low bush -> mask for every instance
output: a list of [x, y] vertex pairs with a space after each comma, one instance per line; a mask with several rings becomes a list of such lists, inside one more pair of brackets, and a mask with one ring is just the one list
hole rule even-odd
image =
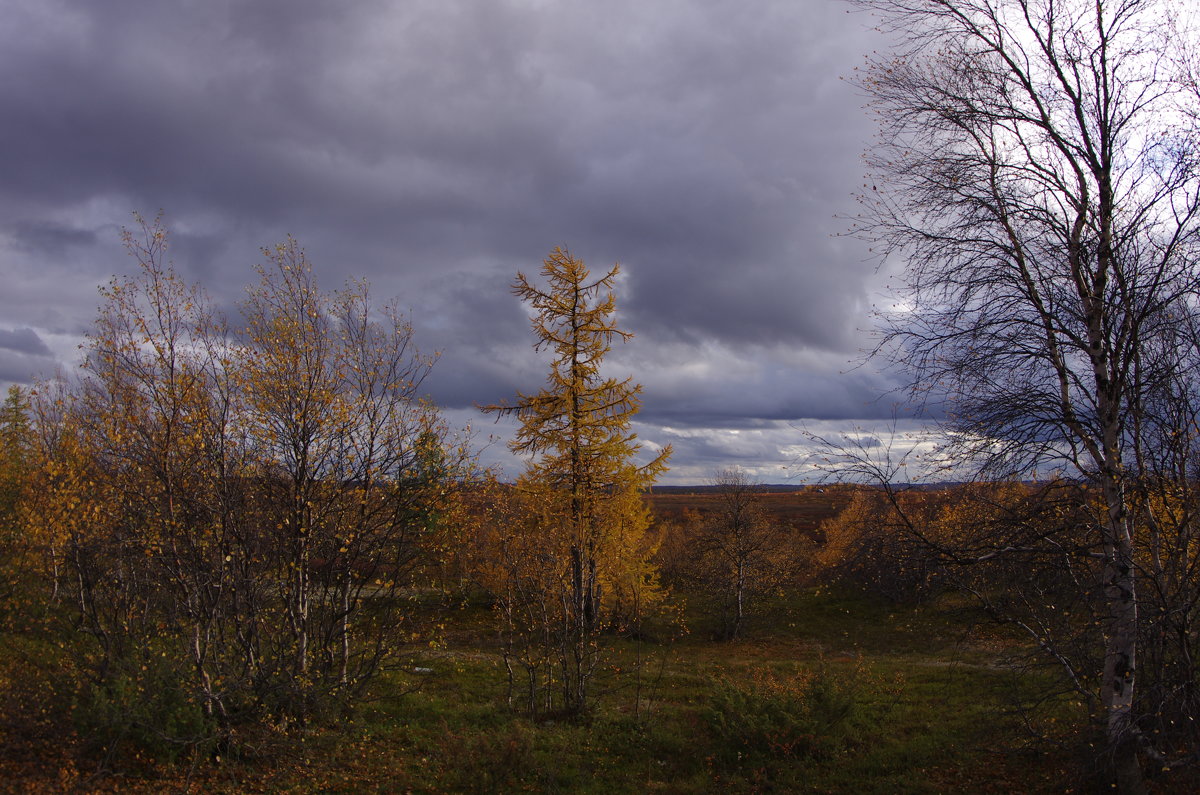
[[722, 749], [719, 755], [725, 764], [750, 764], [772, 760], [789, 760], [801, 758], [827, 758], [850, 746], [858, 737], [868, 681], [866, 673], [860, 669], [838, 674], [821, 665], [813, 669], [781, 674], [765, 670], [754, 670], [749, 679], [720, 678], [714, 682], [704, 717], [710, 730]]
[[214, 727], [203, 711], [201, 704], [189, 687], [185, 673], [176, 669], [176, 660], [171, 656], [148, 653], [127, 661], [104, 681], [92, 684], [83, 690], [74, 711], [75, 728], [93, 751], [112, 761], [134, 758], [169, 764], [188, 757], [215, 742]]

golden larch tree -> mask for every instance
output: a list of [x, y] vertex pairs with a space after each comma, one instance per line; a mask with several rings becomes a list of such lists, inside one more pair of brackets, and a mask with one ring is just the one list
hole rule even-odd
[[644, 465], [635, 462], [641, 448], [630, 425], [639, 408], [641, 387], [630, 378], [620, 379], [602, 374], [602, 364], [615, 339], [628, 340], [633, 335], [616, 327], [614, 288], [619, 265], [594, 280], [584, 262], [558, 247], [545, 258], [541, 272], [546, 286], [538, 286], [519, 272], [512, 291], [533, 308], [532, 325], [538, 340], [534, 349], [549, 351], [553, 356], [546, 386], [535, 394], [519, 393], [515, 403], [486, 407], [489, 411], [517, 416], [521, 424], [510, 449], [530, 459], [518, 486], [551, 501], [553, 521], [542, 522], [542, 532], [557, 537], [547, 538], [546, 549], [564, 548], [566, 559], [559, 562], [564, 581], [555, 634], [565, 708], [576, 712], [586, 707], [587, 687], [599, 660], [599, 632], [620, 617], [612, 608], [640, 603], [630, 592], [654, 585], [654, 574], [644, 542], [650, 519], [640, 495], [665, 468], [669, 446]]

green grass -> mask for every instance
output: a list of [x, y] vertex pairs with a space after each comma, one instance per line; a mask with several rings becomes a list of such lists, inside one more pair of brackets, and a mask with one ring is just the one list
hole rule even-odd
[[[1056, 789], [1057, 761], [1034, 762], [1020, 756], [1021, 730], [1008, 710], [1013, 674], [998, 664], [998, 647], [1012, 641], [965, 630], [960, 606], [950, 599], [918, 607], [901, 607], [859, 596], [806, 590], [795, 594], [748, 628], [745, 639], [718, 643], [695, 631], [670, 642], [645, 643], [640, 699], [629, 674], [639, 649], [632, 640], [614, 641], [609, 662], [627, 673], [607, 671], [596, 679], [597, 705], [584, 719], [535, 722], [505, 704], [505, 676], [487, 628], [487, 608], [471, 606], [448, 616], [445, 645], [406, 656], [376, 684], [374, 698], [342, 725], [301, 735], [252, 739], [238, 758], [206, 761], [193, 769], [158, 768], [160, 779], [205, 792], [574, 792], [615, 793], [850, 792], [1031, 791]], [[152, 777], [121, 780], [121, 791], [163, 789]]]
[[[737, 642], [714, 643], [695, 632], [671, 644], [655, 646], [643, 673], [642, 703], [635, 717], [633, 688], [627, 677], [600, 676], [595, 685], [605, 693], [587, 720], [532, 722], [504, 705], [503, 671], [476, 643], [407, 661], [413, 667], [431, 667], [418, 692], [364, 711], [358, 727], [324, 748], [346, 781], [310, 769], [281, 788], [298, 792], [352, 791], [573, 792], [937, 792], [953, 781], [958, 791], [1004, 786], [1009, 769], [997, 762], [996, 749], [1011, 741], [1016, 724], [1005, 712], [1012, 674], [992, 664], [994, 655], [961, 630], [961, 617], [952, 604], [904, 608], [855, 596], [810, 592], [798, 594]], [[756, 676], [782, 681], [817, 670], [830, 681], [849, 683], [856, 712], [849, 723], [832, 727], [819, 752], [762, 747], [772, 730], [747, 726], [744, 747], [738, 748], [737, 733], [716, 731], [710, 714], [724, 687], [749, 689]], [[631, 641], [614, 643], [612, 664], [628, 669], [636, 651]], [[398, 673], [392, 687], [412, 685], [417, 676]], [[801, 714], [798, 732], [809, 726]]]

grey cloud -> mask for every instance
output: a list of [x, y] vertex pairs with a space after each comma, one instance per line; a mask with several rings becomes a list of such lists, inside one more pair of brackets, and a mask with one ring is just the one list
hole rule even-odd
[[6, 349], [0, 348], [0, 385], [13, 383], [22, 384], [31, 383], [35, 378], [52, 376], [57, 369], [54, 359], [43, 356], [23, 354]]
[[10, 234], [18, 249], [28, 252], [53, 256], [62, 256], [69, 248], [94, 245], [97, 236], [94, 230], [76, 228], [45, 221], [19, 221], [10, 229]]
[[[533, 276], [549, 248], [563, 243], [598, 269], [620, 260], [627, 269], [618, 300], [621, 322], [638, 336], [615, 362], [646, 385], [643, 418], [698, 429], [804, 417], [877, 417], [891, 409], [874, 401], [895, 379], [837, 373], [857, 353], [874, 277], [861, 245], [835, 236], [842, 231], [870, 125], [849, 87], [839, 81], [871, 47], [870, 35], [836, 3], [634, 2], [553, 4], [524, 2], [276, 0], [142, 3], [131, 0], [9, 0], [0, 40], [0, 163], [0, 218], [19, 219], [1, 226], [0, 266], [18, 289], [0, 298], [0, 315], [12, 326], [77, 333], [96, 315], [94, 285], [133, 268], [116, 236], [132, 210], [167, 212], [175, 264], [233, 316], [261, 247], [293, 234], [306, 246], [324, 287], [337, 288], [348, 275], [368, 277], [379, 300], [393, 296], [411, 312], [420, 348], [444, 353], [426, 386], [440, 403], [462, 409], [539, 388], [545, 376], [523, 309], [507, 289], [518, 267]], [[699, 376], [682, 367], [717, 349], [720, 362]], [[780, 350], [824, 355], [807, 359], [780, 355]]]
[[51, 350], [32, 328], [23, 328], [11, 330], [0, 328], [0, 349], [36, 356], [51, 356]]
[[0, 384], [25, 384], [30, 383], [35, 375], [30, 369], [25, 362], [13, 360], [3, 352], [0, 352]]

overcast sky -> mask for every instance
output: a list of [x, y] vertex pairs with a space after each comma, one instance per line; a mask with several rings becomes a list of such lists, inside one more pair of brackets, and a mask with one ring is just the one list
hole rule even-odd
[[866, 19], [835, 0], [609, 0], [326, 0], [0, 0], [0, 383], [23, 382], [79, 361], [77, 345], [96, 315], [98, 285], [133, 268], [118, 239], [132, 212], [165, 211], [176, 268], [226, 307], [236, 307], [264, 247], [294, 234], [308, 251], [324, 287], [338, 288], [347, 277], [365, 277], [378, 300], [393, 297], [411, 313], [421, 349], [442, 352], [427, 388], [453, 420], [502, 437], [483, 454], [486, 461], [503, 463], [506, 427], [478, 417], [471, 407], [538, 389], [548, 366], [536, 352], [525, 310], [508, 289], [518, 268], [532, 275], [551, 248], [562, 244], [597, 270], [620, 261], [619, 322], [637, 336], [609, 355], [614, 374], [631, 374], [646, 387], [637, 432], [650, 445], [675, 445], [671, 483], [703, 483], [717, 466], [741, 465], [764, 482], [787, 482], [805, 448], [800, 428], [830, 433], [890, 416], [889, 379], [857, 363], [884, 281], [862, 243], [844, 237], [873, 124], [846, 77], [878, 43]]

